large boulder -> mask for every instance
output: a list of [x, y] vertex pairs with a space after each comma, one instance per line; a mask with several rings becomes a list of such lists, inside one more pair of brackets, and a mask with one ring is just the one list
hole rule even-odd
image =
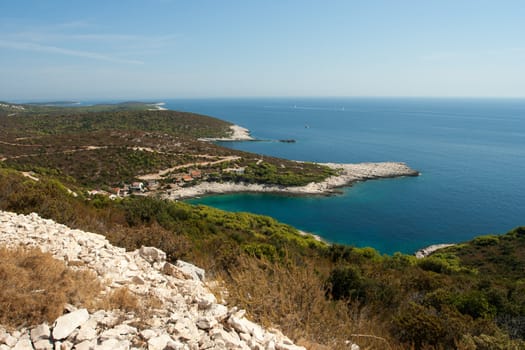
[[166, 253], [161, 250], [154, 247], [150, 247], [142, 246], [139, 250], [139, 252], [140, 256], [150, 263], [154, 263], [156, 262], [161, 263], [165, 261], [166, 259]]
[[52, 335], [55, 340], [59, 340], [67, 338], [75, 329], [85, 323], [89, 318], [89, 312], [85, 309], [80, 309], [59, 317], [54, 323]]
[[194, 280], [203, 282], [205, 279], [205, 270], [187, 262], [180, 260], [178, 260], [176, 264], [177, 267], [185, 274], [191, 276]]

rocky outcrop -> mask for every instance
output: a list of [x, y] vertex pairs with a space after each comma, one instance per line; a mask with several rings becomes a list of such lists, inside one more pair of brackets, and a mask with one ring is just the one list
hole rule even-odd
[[189, 350], [204, 349], [217, 350], [221, 349], [296, 350], [302, 349], [276, 329], [266, 329], [246, 318], [244, 311], [220, 303], [207, 287], [203, 270], [186, 262], [168, 263], [164, 252], [152, 247], [144, 247], [131, 253], [111, 245], [103, 236], [69, 228], [33, 214], [25, 216], [0, 211], [0, 244], [13, 247], [21, 245], [37, 247], [64, 261], [73, 268], [84, 268], [93, 270], [106, 285], [106, 294], [114, 289], [125, 287], [137, 296], [154, 297], [160, 301], [162, 306], [149, 316], [141, 318], [133, 313], [116, 310], [109, 311], [101, 310], [89, 312], [85, 309], [68, 305], [66, 312], [50, 325], [43, 324], [8, 332], [0, 326], [0, 350], [15, 349], [61, 349], [96, 350], [125, 349], [156, 349]]
[[334, 193], [337, 188], [348, 186], [356, 182], [374, 179], [399, 177], [406, 176], [418, 176], [420, 173], [401, 162], [382, 162], [378, 163], [366, 163], [350, 164], [328, 163], [318, 163], [335, 170], [339, 173], [320, 182], [312, 182], [304, 186], [283, 186], [263, 184], [254, 184], [227, 182], [202, 182], [194, 186], [172, 189], [169, 194], [165, 194], [164, 197], [175, 200], [183, 198], [187, 198], [210, 194], [218, 194], [244, 192], [267, 193], [279, 193], [299, 195], [317, 195]]
[[220, 142], [237, 141], [254, 141], [255, 139], [250, 135], [250, 131], [243, 127], [236, 125], [231, 125], [229, 128], [229, 136], [225, 137], [217, 138], [198, 138], [199, 141], [215, 142], [222, 141]]
[[413, 254], [417, 257], [415, 258], [421, 259], [426, 257], [439, 250], [448, 247], [456, 245], [454, 244], [450, 244], [446, 243], [448, 244], [437, 244], [429, 246], [419, 250]]

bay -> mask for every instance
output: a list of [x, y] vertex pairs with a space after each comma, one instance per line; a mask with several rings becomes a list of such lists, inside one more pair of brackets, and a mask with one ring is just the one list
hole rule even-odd
[[[267, 215], [306, 231], [317, 234], [328, 241], [359, 246], [370, 246], [390, 255], [396, 251], [411, 253], [420, 248], [435, 243], [461, 242], [481, 234], [505, 232], [514, 227], [525, 224], [525, 99], [330, 98], [246, 98], [241, 99], [181, 99], [165, 100], [167, 108], [211, 115], [248, 128], [254, 136], [269, 142], [238, 142], [222, 143], [228, 147], [263, 154], [304, 161], [348, 163], [374, 161], [402, 161], [421, 172], [421, 177], [367, 181], [344, 189], [340, 195], [328, 197], [291, 197], [267, 194], [234, 194], [205, 197], [189, 201], [232, 211], [245, 211]], [[270, 142], [280, 139], [295, 139], [296, 143]]]

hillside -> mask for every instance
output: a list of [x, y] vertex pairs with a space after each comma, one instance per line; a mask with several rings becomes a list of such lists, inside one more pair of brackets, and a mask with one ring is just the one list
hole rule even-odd
[[6, 115], [17, 116], [41, 114], [70, 114], [90, 112], [95, 112], [133, 110], [140, 110], [142, 111], [158, 109], [157, 105], [153, 104], [134, 101], [125, 102], [113, 104], [105, 104], [83, 105], [75, 101], [55, 101], [36, 103], [25, 103], [17, 104], [8, 102], [0, 101], [0, 115]]
[[[170, 111], [124, 111], [13, 115], [1, 115], [0, 147], [0, 210], [29, 215], [33, 213], [69, 227], [102, 235], [112, 244], [132, 252], [144, 246], [155, 247], [166, 253], [166, 262], [175, 265], [180, 259], [205, 268], [210, 279], [225, 287], [224, 297], [228, 303], [245, 309], [249, 318], [266, 327], [277, 327], [297, 343], [309, 349], [348, 349], [355, 342], [363, 349], [524, 349], [525, 331], [521, 321], [525, 317], [523, 241], [523, 227], [501, 236], [483, 236], [466, 243], [438, 251], [429, 257], [421, 259], [401, 254], [386, 257], [373, 249], [328, 244], [268, 217], [243, 213], [230, 213], [211, 208], [162, 199], [153, 191], [137, 191], [123, 197], [109, 195], [113, 187], [139, 180], [141, 176], [169, 170], [155, 182], [160, 190], [167, 191], [173, 186], [192, 186], [206, 178], [227, 181], [249, 181], [265, 184], [303, 184], [329, 177], [337, 171], [321, 165], [295, 162], [236, 151], [198, 140], [202, 136], [228, 136], [231, 124], [209, 117]], [[0, 306], [1, 319], [9, 318], [12, 310]], [[193, 175], [188, 184], [176, 177], [184, 173]], [[4, 258], [0, 266], [0, 274], [9, 271]], [[124, 303], [129, 295], [120, 295], [116, 300]], [[124, 251], [115, 248], [119, 256], [124, 256]], [[229, 170], [244, 168], [244, 173]], [[143, 308], [131, 313], [144, 313]], [[29, 327], [23, 322], [16, 327]]]
[[[245, 311], [234, 306], [227, 306], [218, 302], [207, 286], [204, 271], [199, 268], [180, 260], [173, 265], [165, 261], [167, 254], [153, 247], [146, 247], [130, 252], [113, 246], [102, 236], [69, 228], [41, 218], [35, 214], [23, 216], [0, 211], [0, 240], [2, 244], [2, 279], [5, 284], [0, 293], [1, 314], [0, 321], [11, 327], [25, 325], [26, 327], [10, 332], [0, 331], [0, 347], [10, 349], [48, 349], [57, 348], [94, 349], [133, 349], [147, 348], [151, 350], [174, 349], [262, 349], [298, 350], [305, 349], [295, 345], [277, 329], [267, 330], [245, 318]], [[84, 280], [78, 279], [77, 284], [90, 282], [82, 287], [94, 290], [89, 295], [77, 293], [73, 298], [71, 289], [65, 296], [60, 294], [66, 287], [54, 289], [51, 281], [43, 279], [57, 278], [56, 284], [63, 284], [67, 274], [84, 274]], [[39, 270], [41, 281], [29, 285], [23, 280], [29, 266]], [[53, 276], [52, 269], [63, 264], [67, 267], [61, 276]], [[29, 320], [41, 324], [26, 328]], [[5, 247], [15, 251], [17, 256], [11, 256]], [[32, 308], [42, 308], [42, 313], [33, 312]], [[39, 251], [51, 253], [53, 258]], [[20, 259], [11, 265], [11, 260]]]
[[[10, 167], [39, 174], [52, 174], [71, 185], [108, 189], [138, 180], [141, 176], [160, 172], [164, 174], [156, 183], [166, 189], [174, 184], [189, 185], [209, 178], [215, 181], [242, 181], [284, 185], [305, 185], [310, 182], [321, 180], [335, 173], [330, 168], [310, 163], [300, 163], [269, 157], [262, 158], [257, 155], [228, 149], [198, 139], [205, 137], [220, 138], [230, 136], [232, 124], [214, 118], [185, 112], [129, 109], [116, 111], [90, 112], [60, 110], [55, 107], [53, 114], [42, 111], [20, 115], [0, 114], [0, 120], [3, 126], [0, 132], [0, 160]], [[193, 170], [199, 173], [183, 181], [184, 176], [190, 175]]]

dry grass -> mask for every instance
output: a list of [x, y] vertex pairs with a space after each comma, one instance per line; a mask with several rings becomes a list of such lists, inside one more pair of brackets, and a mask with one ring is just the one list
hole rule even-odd
[[138, 313], [142, 311], [141, 304], [138, 297], [130, 291], [127, 287], [122, 287], [117, 289], [112, 290], [102, 301], [100, 305], [103, 309], [108, 310], [112, 310], [116, 309], [128, 312]]
[[162, 306], [162, 301], [157, 296], [150, 294], [137, 296], [126, 287], [121, 287], [111, 291], [97, 303], [96, 308], [107, 310], [118, 310], [133, 313], [142, 321], [154, 315]]
[[345, 303], [331, 301], [326, 298], [321, 277], [313, 264], [306, 266], [291, 263], [287, 266], [247, 257], [241, 257], [239, 267], [230, 271], [230, 276], [222, 276], [227, 282], [229, 294], [229, 301], [246, 309], [255, 320], [267, 326], [276, 324], [287, 335], [314, 349], [333, 348], [343, 348], [345, 342], [353, 332], [353, 323]]
[[275, 263], [241, 255], [237, 267], [229, 270], [228, 274], [217, 272], [218, 276], [222, 279], [228, 291], [226, 299], [232, 304], [246, 309], [252, 319], [266, 326], [278, 327], [285, 334], [308, 349], [318, 350], [337, 349], [349, 349], [351, 341], [360, 345], [361, 349], [374, 350], [408, 350], [410, 346], [398, 344], [388, 332], [388, 324], [376, 317], [375, 313], [356, 303], [349, 303], [345, 301], [334, 301], [326, 297], [325, 283], [329, 270], [329, 266], [323, 266], [322, 262], [316, 264], [312, 261], [305, 263], [297, 263], [290, 260], [288, 264]]
[[45, 321], [52, 322], [63, 313], [65, 304], [82, 305], [92, 303], [99, 294], [102, 288], [95, 274], [89, 271], [68, 269], [64, 262], [56, 259], [49, 253], [44, 253], [36, 248], [24, 248], [8, 249], [0, 246], [0, 280], [2, 284], [0, 291], [0, 324], [10, 327], [18, 327], [38, 324]]
[[72, 304], [78, 307], [85, 307], [92, 311], [101, 309], [108, 310], [117, 310], [134, 313], [139, 319], [144, 320], [152, 316], [163, 304], [155, 295], [137, 296], [125, 287], [112, 290], [104, 296], [102, 292], [104, 288], [94, 272], [82, 269], [74, 270], [70, 268], [62, 261], [55, 259], [50, 253], [44, 253], [36, 248], [22, 248], [8, 249], [0, 246], [0, 324], [9, 328], [16, 328], [39, 324], [45, 321], [50, 323], [63, 314], [66, 303]]

